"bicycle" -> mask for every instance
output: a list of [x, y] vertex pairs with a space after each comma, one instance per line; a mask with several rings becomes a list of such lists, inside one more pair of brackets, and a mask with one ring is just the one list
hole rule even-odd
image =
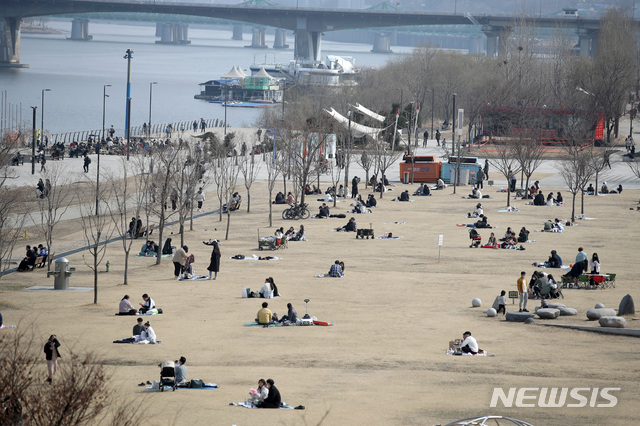
[[299, 204], [293, 204], [287, 209], [283, 211], [282, 216], [283, 219], [288, 220], [307, 219], [310, 217], [310, 213], [307, 208], [307, 204], [303, 203]]

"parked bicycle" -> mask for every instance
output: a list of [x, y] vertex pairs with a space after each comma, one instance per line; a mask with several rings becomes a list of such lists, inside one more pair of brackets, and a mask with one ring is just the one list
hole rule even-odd
[[310, 217], [310, 213], [308, 209], [307, 210], [308, 205], [304, 203], [299, 204], [293, 204], [287, 209], [283, 211], [282, 216], [283, 219], [290, 219], [294, 220], [301, 219], [306, 219]]

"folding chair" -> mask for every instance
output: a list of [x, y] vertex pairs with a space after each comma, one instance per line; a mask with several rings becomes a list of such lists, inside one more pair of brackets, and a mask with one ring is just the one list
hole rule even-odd
[[601, 288], [615, 288], [615, 284], [616, 274], [614, 273], [610, 273], [612, 274], [607, 274], [608, 276], [607, 280], [605, 280], [602, 284]]

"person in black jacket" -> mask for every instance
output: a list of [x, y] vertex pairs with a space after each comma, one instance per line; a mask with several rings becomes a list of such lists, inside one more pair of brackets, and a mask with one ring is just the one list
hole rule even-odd
[[537, 195], [535, 196], [533, 204], [537, 206], [544, 206], [546, 202], [543, 194], [542, 191], [538, 191]]
[[267, 387], [269, 391], [267, 398], [263, 400], [259, 406], [261, 408], [280, 408], [281, 404], [281, 396], [277, 388], [276, 388], [272, 379], [267, 379]]
[[[211, 255], [210, 264], [207, 268], [209, 272], [209, 279], [215, 280], [220, 270], [220, 264], [221, 252], [219, 246], [219, 241], [214, 239], [207, 242], [202, 242], [206, 245], [213, 246], [213, 249]], [[212, 278], [212, 273], [216, 274]]]
[[46, 356], [48, 370], [48, 374], [47, 382], [50, 383], [52, 382], [52, 378], [55, 373], [57, 369], [57, 359], [61, 357], [59, 353], [58, 348], [60, 345], [56, 335], [51, 335], [47, 341], [44, 346], [44, 352]]

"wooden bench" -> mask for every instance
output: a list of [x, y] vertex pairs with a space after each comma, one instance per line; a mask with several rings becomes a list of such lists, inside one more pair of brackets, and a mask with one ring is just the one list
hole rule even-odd
[[43, 267], [45, 263], [46, 257], [42, 256], [38, 256], [35, 261], [34, 265], [31, 268], [31, 270], [33, 270], [37, 268]]

